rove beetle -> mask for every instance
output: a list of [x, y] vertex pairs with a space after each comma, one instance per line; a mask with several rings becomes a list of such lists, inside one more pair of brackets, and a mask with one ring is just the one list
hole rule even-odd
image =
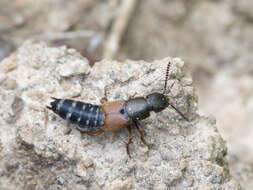
[[126, 145], [127, 154], [131, 157], [129, 151], [129, 146], [132, 141], [132, 131], [131, 126], [133, 123], [137, 130], [140, 134], [141, 139], [144, 144], [149, 148], [148, 144], [144, 138], [143, 132], [140, 126], [139, 121], [144, 119], [150, 116], [150, 111], [160, 112], [169, 106], [176, 110], [186, 121], [189, 121], [187, 117], [185, 117], [183, 113], [178, 110], [174, 105], [169, 102], [169, 97], [165, 94], [169, 72], [170, 66], [170, 61], [167, 66], [166, 74], [165, 79], [165, 83], [163, 93], [155, 92], [150, 94], [145, 97], [138, 97], [127, 100], [120, 100], [109, 102], [107, 102], [106, 93], [105, 89], [105, 97], [101, 101], [102, 105], [95, 105], [74, 100], [68, 99], [62, 99], [52, 98], [55, 100], [50, 103], [51, 107], [47, 106], [47, 108], [51, 110], [62, 118], [66, 120], [70, 123], [77, 125], [77, 129], [84, 133], [95, 136], [103, 133], [106, 131], [112, 131], [117, 130], [124, 127], [127, 127], [129, 134], [129, 139]]

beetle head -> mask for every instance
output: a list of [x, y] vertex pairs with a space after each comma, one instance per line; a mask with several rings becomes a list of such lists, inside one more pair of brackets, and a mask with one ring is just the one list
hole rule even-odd
[[153, 93], [147, 96], [147, 100], [150, 110], [153, 110], [155, 112], [159, 112], [166, 108], [169, 104], [166, 96], [163, 94], [155, 92], [156, 93]]

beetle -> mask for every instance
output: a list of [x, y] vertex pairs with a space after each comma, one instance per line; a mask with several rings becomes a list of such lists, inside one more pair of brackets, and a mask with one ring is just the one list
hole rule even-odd
[[141, 127], [138, 121], [145, 119], [150, 116], [150, 111], [160, 112], [170, 106], [178, 113], [187, 121], [190, 121], [187, 117], [172, 104], [171, 104], [169, 100], [169, 96], [165, 95], [169, 73], [170, 65], [170, 61], [167, 66], [164, 88], [163, 93], [155, 92], [150, 94], [145, 97], [141, 97], [131, 98], [127, 101], [123, 100], [119, 100], [110, 102], [107, 102], [106, 89], [105, 92], [105, 96], [101, 101], [101, 105], [95, 105], [79, 101], [68, 99], [63, 99], [53, 98], [53, 100], [47, 108], [51, 110], [62, 118], [68, 121], [69, 123], [76, 124], [78, 130], [84, 133], [95, 136], [103, 133], [107, 131], [113, 131], [121, 129], [119, 128], [127, 127], [129, 134], [129, 138], [126, 144], [126, 151], [130, 158], [129, 145], [131, 144], [133, 136], [131, 126], [134, 125], [139, 133], [142, 141], [149, 149], [149, 144], [145, 141], [143, 132]]

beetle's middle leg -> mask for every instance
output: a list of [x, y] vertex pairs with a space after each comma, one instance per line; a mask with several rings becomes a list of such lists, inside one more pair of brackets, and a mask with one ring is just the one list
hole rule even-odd
[[131, 158], [131, 156], [129, 150], [129, 146], [132, 142], [133, 134], [132, 135], [132, 130], [130, 126], [127, 126], [127, 128], [129, 132], [129, 139], [127, 143], [126, 144], [126, 148], [128, 156]]
[[150, 148], [150, 146], [146, 141], [144, 137], [143, 131], [138, 122], [136, 121], [134, 121], [135, 126], [140, 135], [142, 141], [148, 148], [149, 150]]
[[45, 117], [44, 121], [45, 119], [44, 123], [45, 127], [47, 127], [48, 121], [48, 114], [47, 109], [44, 109], [44, 119]]

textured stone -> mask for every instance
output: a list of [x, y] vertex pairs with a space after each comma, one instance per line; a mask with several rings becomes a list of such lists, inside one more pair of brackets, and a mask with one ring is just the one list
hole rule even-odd
[[[64, 64], [71, 66], [73, 60], [80, 62], [84, 59], [77, 52], [63, 48], [47, 47], [44, 43], [36, 44], [27, 41], [15, 54], [15, 63], [17, 67], [5, 75], [17, 81], [17, 89], [6, 90], [1, 84], [0, 131], [0, 185], [1, 189], [122, 189], [209, 189], [240, 189], [239, 184], [230, 176], [225, 157], [227, 149], [224, 141], [216, 129], [215, 120], [206, 117], [202, 117], [197, 114], [197, 96], [193, 90], [191, 80], [184, 70], [184, 62], [178, 58], [166, 58], [149, 63], [142, 61], [126, 61], [122, 63], [117, 62], [103, 61], [96, 63], [89, 73], [75, 74], [64, 77], [56, 69], [64, 59]], [[150, 151], [142, 142], [134, 129], [133, 142], [130, 146], [131, 160], [126, 153], [125, 143], [128, 139], [128, 131], [124, 129], [114, 132], [110, 132], [94, 137], [82, 134], [72, 126], [73, 130], [67, 136], [66, 132], [67, 126], [66, 122], [45, 108], [51, 101], [50, 97], [65, 98], [72, 98], [86, 102], [98, 104], [103, 96], [107, 85], [109, 101], [122, 99], [126, 100], [130, 97], [144, 96], [156, 91], [162, 92], [167, 63], [171, 61], [168, 84], [177, 83], [166, 92], [171, 96], [171, 102], [192, 121], [188, 123], [170, 107], [159, 113], [152, 113], [150, 117], [140, 123], [145, 131], [145, 138], [151, 146]], [[36, 60], [39, 67], [34, 67], [31, 60]], [[14, 117], [13, 122], [8, 122], [8, 115]], [[72, 93], [78, 88], [77, 93]]]

